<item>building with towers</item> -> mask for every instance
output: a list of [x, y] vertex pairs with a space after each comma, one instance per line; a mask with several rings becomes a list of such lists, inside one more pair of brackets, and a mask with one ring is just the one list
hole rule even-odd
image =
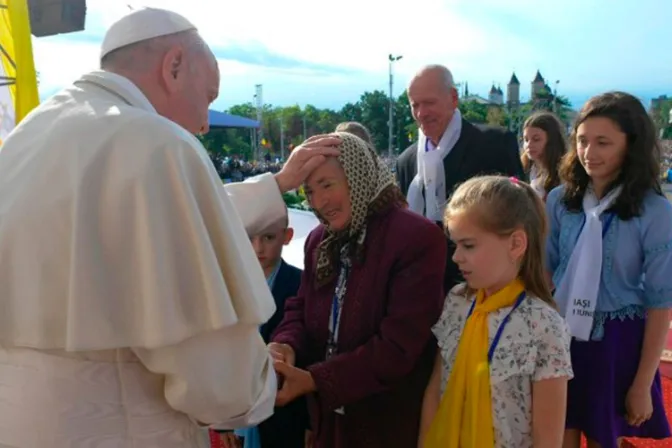
[[494, 83], [493, 84], [489, 93], [488, 100], [491, 104], [499, 105], [503, 105], [504, 103], [504, 96], [503, 92], [500, 87], [496, 87]]
[[549, 87], [541, 74], [539, 70], [537, 70], [534, 80], [531, 83], [531, 89], [530, 98], [533, 99], [545, 93], [550, 93], [551, 91], [550, 87]]
[[507, 85], [507, 101], [506, 101], [508, 109], [519, 107], [520, 105], [520, 83], [514, 71], [511, 77], [510, 81]]
[[538, 69], [531, 83], [530, 96], [527, 102], [522, 102], [520, 94], [520, 82], [514, 71], [507, 85], [506, 94], [506, 98], [500, 86], [493, 83], [488, 95], [486, 98], [476, 94], [471, 94], [466, 83], [462, 101], [474, 101], [483, 104], [501, 106], [506, 105], [508, 109], [513, 109], [538, 99], [541, 97], [552, 93], [551, 88], [541, 74]]
[[[530, 84], [529, 98], [522, 99], [519, 79], [514, 71], [506, 87], [506, 98], [501, 88], [494, 81], [486, 98], [470, 92], [466, 83], [461, 99], [461, 103], [476, 103], [488, 108], [488, 116], [497, 117], [502, 117], [502, 113], [508, 116], [507, 125], [511, 131], [519, 132], [523, 121], [532, 110], [545, 109], [549, 110], [554, 107], [556, 93], [551, 88], [538, 69]], [[569, 128], [576, 115], [575, 111], [563, 108], [562, 118]], [[502, 118], [495, 118], [496, 121]]]

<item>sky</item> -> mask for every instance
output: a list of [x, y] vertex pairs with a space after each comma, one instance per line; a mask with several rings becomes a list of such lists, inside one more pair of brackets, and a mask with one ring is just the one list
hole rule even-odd
[[222, 77], [219, 97], [212, 109], [225, 110], [233, 105], [253, 101], [256, 84], [263, 84], [263, 103], [282, 106], [311, 104], [317, 107], [338, 109], [346, 103], [356, 101], [365, 90], [389, 90], [388, 54], [403, 55], [394, 65], [394, 95], [399, 95], [417, 70], [427, 64], [442, 64], [451, 69], [456, 82], [468, 83], [470, 93], [485, 96], [494, 82], [504, 90], [514, 70], [521, 84], [521, 101], [529, 97], [530, 84], [537, 70], [563, 95], [577, 108], [591, 96], [609, 90], [620, 89], [636, 95], [647, 105], [652, 97], [672, 93], [672, 33], [669, 25], [672, 18], [672, 0], [561, 0], [554, 2], [538, 0], [420, 0], [393, 2], [382, 0], [341, 0], [323, 3], [312, 0], [249, 0], [243, 1], [185, 0], [87, 0], [87, 28], [81, 32], [32, 39], [36, 66], [40, 74], [40, 95], [46, 98], [84, 73], [97, 68], [100, 43], [108, 26], [135, 7], [150, 6], [170, 9], [182, 14], [195, 24], [218, 58]]

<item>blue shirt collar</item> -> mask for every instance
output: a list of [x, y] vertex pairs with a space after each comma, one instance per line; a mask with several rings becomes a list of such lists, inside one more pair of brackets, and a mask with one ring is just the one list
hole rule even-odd
[[279, 270], [282, 263], [280, 259], [273, 270], [270, 275], [266, 278], [268, 286], [272, 289], [274, 285], [275, 279], [277, 276]]

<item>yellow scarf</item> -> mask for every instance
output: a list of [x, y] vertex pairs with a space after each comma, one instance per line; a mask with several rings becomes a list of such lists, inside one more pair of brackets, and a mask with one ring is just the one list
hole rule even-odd
[[455, 363], [438, 410], [424, 441], [424, 448], [492, 448], [494, 444], [490, 379], [488, 360], [489, 341], [488, 328], [488, 314], [493, 311], [514, 305], [518, 297], [524, 290], [524, 286], [520, 280], [516, 279], [498, 292], [486, 299], [484, 291], [480, 289], [476, 295], [476, 303], [473, 311], [466, 323], [460, 339]]

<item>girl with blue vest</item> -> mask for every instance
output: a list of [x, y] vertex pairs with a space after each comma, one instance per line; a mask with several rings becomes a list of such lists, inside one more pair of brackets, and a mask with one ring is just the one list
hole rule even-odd
[[556, 288], [555, 298], [572, 334], [571, 354], [574, 379], [569, 382], [564, 448], [579, 448], [581, 432], [585, 434], [590, 447], [617, 448], [623, 437], [665, 438], [670, 436], [670, 429], [665, 415], [658, 367], [669, 326], [669, 309], [672, 305], [672, 207], [660, 190], [659, 173], [660, 148], [653, 123], [639, 100], [627, 93], [613, 92], [593, 97], [584, 105], [573, 127], [569, 151], [563, 160], [560, 173], [566, 184], [551, 191], [547, 199], [547, 214], [551, 225], [547, 247], [547, 265]]

